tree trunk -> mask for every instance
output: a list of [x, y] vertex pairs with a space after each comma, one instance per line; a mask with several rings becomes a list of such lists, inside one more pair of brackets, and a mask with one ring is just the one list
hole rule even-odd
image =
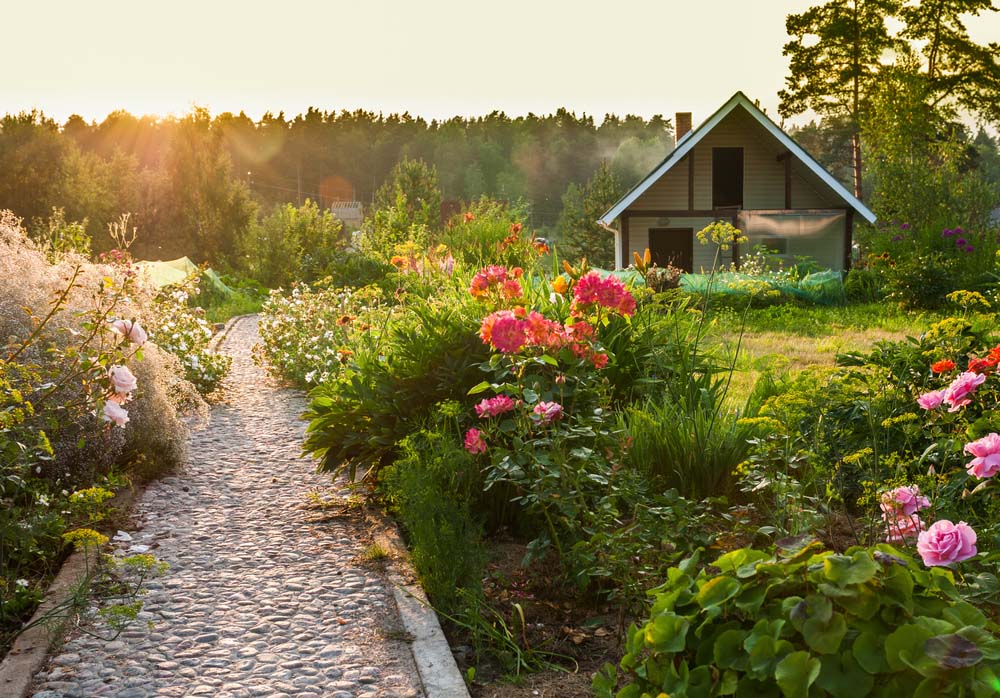
[[862, 163], [860, 134], [856, 129], [852, 136], [853, 173], [854, 175], [854, 195], [859, 201], [863, 200], [862, 179]]

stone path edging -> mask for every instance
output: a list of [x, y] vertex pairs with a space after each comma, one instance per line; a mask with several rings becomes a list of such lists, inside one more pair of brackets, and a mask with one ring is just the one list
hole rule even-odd
[[[50, 621], [41, 622], [44, 617], [54, 609], [67, 603], [81, 583], [85, 582], [88, 566], [86, 553], [74, 551], [64, 562], [45, 594], [43, 601], [27, 624], [38, 623], [18, 636], [7, 655], [0, 664], [0, 695], [4, 698], [24, 698], [28, 693], [35, 673], [43, 667], [52, 646], [61, 638], [70, 620], [69, 615], [53, 617]], [[125, 487], [119, 491], [111, 501], [110, 506], [127, 514], [131, 509], [138, 491], [135, 487]]]
[[387, 526], [381, 521], [372, 521], [374, 527], [384, 527], [374, 535], [376, 542], [389, 552], [388, 576], [403, 625], [412, 638], [410, 646], [427, 698], [470, 698], [470, 694], [443, 632], [437, 615], [416, 578], [407, 550], [396, 528]]

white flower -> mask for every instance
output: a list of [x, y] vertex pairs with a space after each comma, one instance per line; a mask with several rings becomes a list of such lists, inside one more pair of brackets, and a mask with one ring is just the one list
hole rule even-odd
[[47, 496], [41, 493], [38, 497], [38, 504], [45, 507], [49, 506], [49, 500]]
[[27, 580], [23, 579], [18, 579], [15, 581], [15, 585], [19, 588], [26, 588], [29, 586], [29, 582]]

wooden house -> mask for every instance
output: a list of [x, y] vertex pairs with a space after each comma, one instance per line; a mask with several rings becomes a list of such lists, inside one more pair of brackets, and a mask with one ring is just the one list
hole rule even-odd
[[[676, 147], [664, 160], [605, 213], [599, 222], [608, 227], [617, 219], [620, 223], [615, 231], [615, 264], [620, 269], [630, 264], [634, 252], [641, 254], [648, 247], [655, 262], [664, 267], [668, 262], [689, 272], [708, 270], [716, 264], [735, 263], [755, 245], [762, 244], [788, 258], [807, 255], [831, 270], [845, 270], [850, 268], [853, 226], [858, 218], [874, 224], [875, 215], [742, 93], [738, 92], [705, 122], [691, 131], [691, 114], [676, 114]], [[701, 245], [694, 237], [698, 231], [716, 220], [727, 220], [746, 234], [750, 242], [720, 254], [713, 245]]]

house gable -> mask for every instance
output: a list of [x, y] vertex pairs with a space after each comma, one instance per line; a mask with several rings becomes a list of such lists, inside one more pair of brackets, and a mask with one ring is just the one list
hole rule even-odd
[[[849, 207], [870, 223], [875, 221], [875, 215], [743, 95], [739, 91], [702, 125], [685, 135], [663, 162], [605, 213], [600, 222], [607, 225], [627, 210], [679, 210], [702, 211], [711, 210], [711, 160], [713, 147], [743, 147], [747, 152], [744, 208], [783, 208], [776, 204], [775, 191], [781, 191], [780, 202], [784, 204], [784, 164], [776, 158], [787, 151], [791, 156], [793, 208]], [[689, 196], [689, 180], [694, 185]]]

